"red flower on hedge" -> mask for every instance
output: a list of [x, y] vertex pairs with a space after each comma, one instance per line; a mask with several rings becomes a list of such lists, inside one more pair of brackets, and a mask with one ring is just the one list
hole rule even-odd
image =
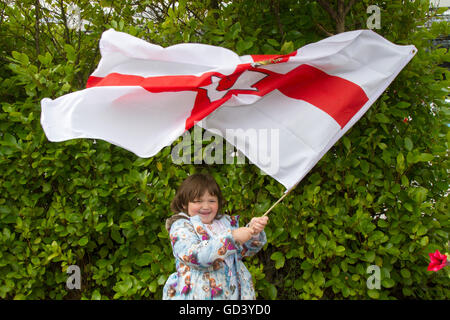
[[447, 256], [443, 254], [441, 254], [437, 249], [435, 253], [429, 253], [430, 259], [431, 261], [429, 265], [427, 270], [430, 271], [435, 271], [435, 272], [441, 269], [446, 266], [447, 262]]

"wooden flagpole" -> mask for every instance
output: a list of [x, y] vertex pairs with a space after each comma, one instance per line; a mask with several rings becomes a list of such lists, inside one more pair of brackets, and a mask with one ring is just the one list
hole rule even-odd
[[272, 207], [267, 210], [263, 215], [264, 216], [268, 215], [269, 212], [280, 202], [289, 194], [291, 190], [292, 190], [297, 186], [300, 181], [298, 182], [288, 190], [284, 193], [284, 195], [279, 198], [272, 206]]

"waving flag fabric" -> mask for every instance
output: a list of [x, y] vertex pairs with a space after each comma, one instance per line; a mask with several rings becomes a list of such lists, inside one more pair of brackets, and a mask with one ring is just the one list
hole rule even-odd
[[[103, 33], [100, 41], [101, 59], [97, 68], [89, 78], [86, 89], [68, 94], [53, 100], [47, 98], [42, 100], [41, 124], [50, 141], [62, 141], [77, 138], [92, 138], [101, 139], [122, 147], [141, 157], [151, 157], [167, 146], [196, 124], [212, 132], [220, 134], [247, 156], [249, 160], [289, 189], [302, 179], [329, 149], [368, 109], [418, 51], [414, 46], [398, 46], [369, 30], [361, 30], [342, 33], [308, 45], [287, 55], [255, 55], [239, 56], [228, 49], [202, 44], [180, 44], [165, 48], [147, 42], [124, 33], [109, 30]], [[277, 133], [275, 143], [256, 143], [245, 134], [252, 130]], [[271, 155], [277, 151], [277, 167], [273, 166]], [[235, 133], [231, 136], [225, 134], [227, 130]]]

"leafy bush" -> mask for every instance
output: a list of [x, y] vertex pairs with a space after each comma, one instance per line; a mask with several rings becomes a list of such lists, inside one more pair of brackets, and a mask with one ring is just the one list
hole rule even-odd
[[[180, 182], [190, 173], [203, 170], [213, 173], [223, 190], [228, 214], [240, 214], [245, 221], [264, 212], [283, 194], [283, 187], [250, 164], [220, 165], [175, 165], [171, 158], [171, 147], [166, 147], [155, 157], [143, 159], [100, 140], [75, 140], [59, 143], [48, 142], [40, 125], [40, 100], [45, 97], [56, 97], [82, 88], [99, 59], [98, 40], [101, 32], [111, 27], [165, 46], [182, 42], [202, 42], [229, 48], [240, 54], [288, 52], [324, 37], [323, 30], [333, 31], [333, 21], [316, 1], [281, 1], [235, 1], [216, 11], [217, 2], [180, 1], [177, 7], [165, 7], [158, 0], [134, 7], [128, 0], [120, 3], [80, 1], [81, 17], [86, 20], [85, 30], [70, 29], [62, 18], [68, 7], [36, 7], [35, 1], [21, 1], [12, 6], [2, 5], [1, 36], [1, 57], [0, 161], [0, 298], [8, 299], [161, 299], [164, 282], [174, 270], [174, 262], [164, 221], [170, 215], [169, 204]], [[438, 66], [449, 59], [445, 49], [431, 47], [431, 39], [448, 33], [448, 25], [435, 23], [428, 29], [422, 27], [428, 12], [427, 1], [379, 3], [382, 10], [382, 29], [377, 31], [394, 43], [415, 45], [420, 51], [371, 109], [325, 156], [307, 176], [270, 214], [270, 223], [266, 229], [268, 244], [261, 252], [246, 263], [255, 280], [258, 298], [275, 299], [444, 299], [450, 296], [448, 271], [427, 272], [428, 252], [445, 251], [448, 240], [448, 127], [448, 107], [444, 100], [448, 92], [448, 71]], [[367, 0], [354, 5], [347, 16], [346, 25], [354, 29], [365, 27]], [[78, 265], [81, 270], [82, 290], [67, 290], [66, 285], [68, 265]], [[379, 265], [381, 273], [381, 290], [367, 288], [369, 265]]]

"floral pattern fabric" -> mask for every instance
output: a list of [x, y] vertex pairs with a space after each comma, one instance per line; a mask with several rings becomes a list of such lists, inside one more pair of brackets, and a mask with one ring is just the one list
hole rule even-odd
[[242, 261], [243, 257], [251, 256], [258, 252], [267, 241], [264, 231], [254, 237], [242, 245], [234, 241], [231, 231], [239, 227], [239, 216], [232, 216], [224, 215], [210, 225], [202, 223], [199, 216], [190, 217], [183, 213], [179, 213], [188, 219], [179, 219], [173, 222], [169, 232], [177, 271], [168, 278], [163, 290], [163, 300], [173, 299], [202, 300], [216, 299], [247, 300], [256, 299], [251, 275]]

